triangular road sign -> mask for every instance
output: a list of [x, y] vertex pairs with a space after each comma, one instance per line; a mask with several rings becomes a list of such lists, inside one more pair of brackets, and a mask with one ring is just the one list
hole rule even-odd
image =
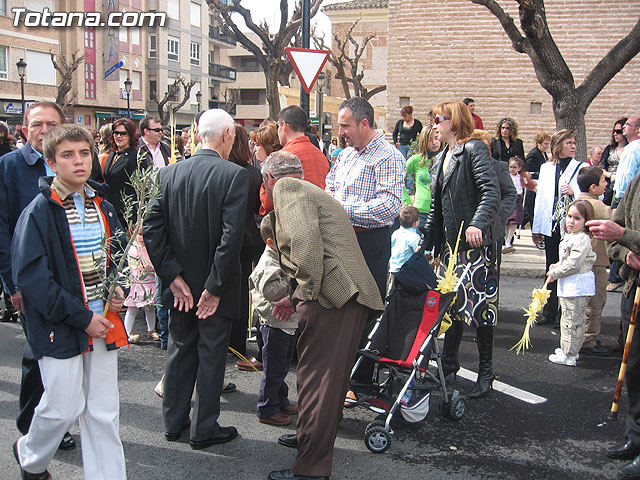
[[291, 62], [306, 93], [309, 94], [327, 60], [330, 53], [329, 51], [290, 47], [286, 47], [285, 50], [287, 55]]

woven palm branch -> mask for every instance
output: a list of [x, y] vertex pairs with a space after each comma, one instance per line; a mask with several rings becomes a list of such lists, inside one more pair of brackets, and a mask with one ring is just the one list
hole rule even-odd
[[549, 276], [547, 279], [542, 287], [532, 290], [532, 300], [528, 308], [524, 309], [526, 321], [524, 332], [521, 338], [510, 350], [516, 349], [516, 355], [531, 347], [530, 330], [535, 324], [539, 313], [547, 302], [551, 292], [547, 287]]

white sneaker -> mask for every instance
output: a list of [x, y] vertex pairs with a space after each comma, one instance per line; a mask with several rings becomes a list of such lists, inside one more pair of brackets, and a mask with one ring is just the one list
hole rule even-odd
[[161, 379], [155, 387], [153, 392], [161, 398], [163, 397], [164, 388], [164, 384], [165, 376], [163, 375]]
[[[564, 353], [561, 348], [556, 348], [555, 350], [555, 354], [558, 355], [564, 355]], [[579, 360], [579, 354], [580, 353], [576, 354], [575, 359], [576, 361]]]
[[556, 349], [556, 353], [549, 355], [549, 360], [554, 363], [562, 365], [571, 366], [576, 366], [576, 356], [565, 355], [560, 349], [559, 353]]

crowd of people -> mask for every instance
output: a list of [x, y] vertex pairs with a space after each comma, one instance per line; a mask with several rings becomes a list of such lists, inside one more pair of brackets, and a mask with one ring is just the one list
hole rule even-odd
[[[636, 211], [640, 164], [640, 117], [621, 118], [614, 123], [610, 146], [591, 148], [588, 163], [576, 159], [576, 134], [569, 130], [536, 134], [533, 148], [526, 156], [515, 119], [501, 118], [493, 134], [484, 130], [472, 98], [436, 104], [424, 125], [404, 106], [390, 141], [375, 126], [373, 107], [363, 97], [346, 100], [338, 109], [339, 137], [324, 147], [309, 127], [307, 112], [291, 105], [249, 133], [221, 109], [204, 111], [172, 141], [160, 118], [148, 117], [137, 123], [123, 117], [95, 132], [65, 122], [63, 111], [53, 102], [37, 102], [28, 108], [16, 137], [0, 122], [0, 270], [6, 307], [1, 321], [22, 321], [26, 336], [17, 427], [22, 435], [13, 448], [24, 479], [50, 479], [47, 468], [57, 449], [76, 448], [68, 429], [79, 418], [85, 478], [126, 478], [124, 454], [118, 431], [117, 348], [141, 341], [134, 331], [137, 314], [144, 314], [146, 337], [168, 351], [164, 375], [155, 392], [161, 396], [165, 438], [172, 443], [188, 432], [190, 447], [198, 450], [235, 439], [237, 429], [219, 424], [221, 394], [237, 388], [224, 380], [228, 349], [246, 357], [248, 333], [255, 329], [258, 355], [236, 362], [238, 370], [263, 370], [255, 413], [260, 423], [276, 426], [290, 425], [296, 415], [296, 433], [282, 435], [277, 441], [298, 451], [291, 469], [271, 471], [269, 479], [324, 479], [331, 475], [334, 443], [346, 398], [358, 398], [348, 387], [352, 364], [401, 267], [421, 246], [442, 267], [455, 254], [455, 271], [462, 283], [442, 349], [443, 374], [454, 375], [461, 368], [458, 356], [465, 325], [475, 328], [478, 356], [478, 377], [469, 399], [489, 396], [495, 377], [492, 359], [502, 255], [512, 253], [516, 228], [531, 222], [534, 243], [545, 249], [550, 296], [540, 321], [560, 327], [560, 346], [548, 356], [551, 363], [578, 366], [580, 355], [609, 355], [597, 336], [607, 292], [623, 286], [619, 347], [624, 343], [640, 271], [640, 235]], [[634, 340], [626, 372], [630, 405], [625, 442], [606, 451], [609, 457], [634, 460], [621, 469], [621, 478], [640, 478], [640, 345]], [[160, 193], [152, 196], [142, 230], [133, 232], [131, 200], [137, 193], [131, 178], [135, 171], [152, 172]], [[116, 267], [111, 257], [97, 263], [105, 237], [111, 251], [123, 251], [128, 242], [129, 280], [106, 306], [105, 281]], [[293, 356], [297, 357], [297, 403], [290, 400], [286, 378]], [[364, 360], [354, 381], [370, 381], [375, 365]], [[457, 253], [447, 249], [461, 236]]]

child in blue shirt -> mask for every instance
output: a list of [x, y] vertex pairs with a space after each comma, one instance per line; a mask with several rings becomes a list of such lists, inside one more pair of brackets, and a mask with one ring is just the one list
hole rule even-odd
[[392, 234], [391, 241], [392, 245], [391, 250], [391, 255], [389, 263], [389, 271], [388, 290], [390, 289], [395, 275], [406, 261], [418, 250], [421, 237], [416, 230], [419, 224], [419, 212], [417, 208], [412, 206], [406, 206], [401, 209], [399, 216], [401, 227]]

